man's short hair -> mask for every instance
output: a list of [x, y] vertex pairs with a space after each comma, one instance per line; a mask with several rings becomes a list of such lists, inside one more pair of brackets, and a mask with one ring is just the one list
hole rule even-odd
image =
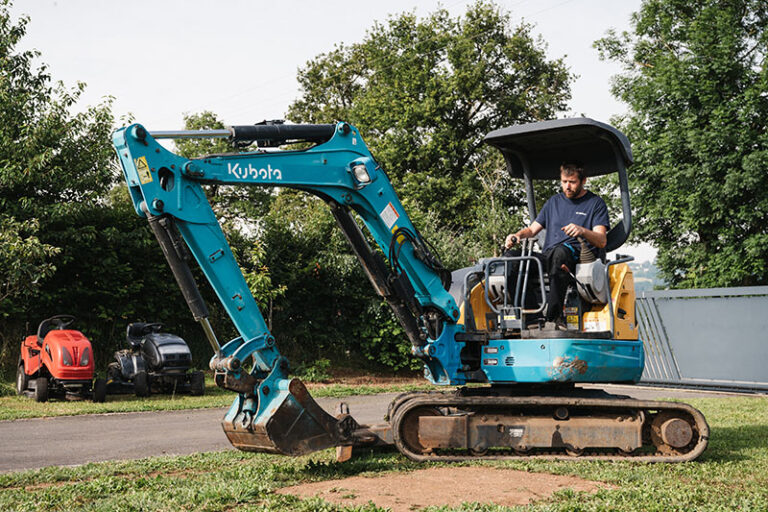
[[576, 175], [581, 183], [585, 180], [584, 167], [582, 163], [577, 161], [566, 161], [561, 164], [560, 169], [561, 174], [568, 176]]

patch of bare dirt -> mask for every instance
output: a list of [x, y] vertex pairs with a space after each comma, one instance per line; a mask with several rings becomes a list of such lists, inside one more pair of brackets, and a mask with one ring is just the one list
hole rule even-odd
[[491, 503], [504, 506], [526, 505], [534, 501], [550, 497], [554, 492], [568, 488], [578, 492], [594, 492], [602, 488], [610, 488], [608, 484], [586, 480], [576, 477], [484, 467], [441, 467], [421, 470], [408, 473], [398, 473], [372, 477], [357, 476], [345, 479], [311, 483], [279, 489], [275, 492], [306, 498], [317, 496], [328, 502], [348, 506], [363, 505], [371, 501], [380, 507], [388, 508], [395, 512], [409, 512], [429, 506], [458, 506], [465, 502]]

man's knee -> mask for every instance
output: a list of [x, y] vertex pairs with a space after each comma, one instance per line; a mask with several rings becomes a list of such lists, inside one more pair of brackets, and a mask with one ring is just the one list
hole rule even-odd
[[[568, 272], [573, 273], [575, 270], [575, 266], [576, 260], [574, 256], [573, 251], [564, 245], [559, 245], [552, 248], [548, 258], [549, 265], [548, 265], [550, 274], [555, 274], [560, 272]], [[563, 264], [567, 267], [567, 271], [562, 268]]]

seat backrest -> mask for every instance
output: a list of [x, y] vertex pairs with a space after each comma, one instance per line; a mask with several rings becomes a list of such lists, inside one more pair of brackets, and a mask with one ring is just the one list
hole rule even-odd
[[144, 335], [144, 331], [147, 324], [142, 322], [136, 322], [128, 325], [126, 331], [126, 340], [128, 344], [132, 347], [138, 346], [140, 344], [141, 340]]
[[51, 319], [47, 319], [42, 321], [39, 325], [37, 333], [37, 339], [38, 345], [42, 345], [45, 337], [53, 328], [49, 320]]
[[475, 266], [471, 267], [466, 267], [453, 271], [451, 275], [451, 285], [449, 289], [449, 293], [453, 298], [458, 308], [463, 304], [465, 291], [464, 287], [465, 283], [465, 277], [470, 271], [475, 270]]
[[620, 222], [607, 232], [607, 243], [604, 249], [605, 253], [613, 251], [621, 247], [628, 237], [625, 222]]

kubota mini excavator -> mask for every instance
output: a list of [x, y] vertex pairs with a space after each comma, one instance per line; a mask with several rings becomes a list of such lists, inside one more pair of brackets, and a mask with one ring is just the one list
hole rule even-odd
[[[472, 267], [452, 273], [445, 269], [411, 222], [386, 175], [373, 158], [357, 129], [343, 122], [333, 125], [291, 125], [273, 122], [218, 130], [150, 132], [137, 123], [115, 131], [113, 140], [137, 214], [147, 218], [189, 306], [215, 352], [210, 363], [217, 385], [239, 393], [221, 423], [232, 444], [242, 450], [298, 455], [335, 446], [340, 460], [347, 458], [354, 446], [392, 443], [406, 456], [416, 461], [488, 458], [568, 457], [676, 462], [696, 459], [707, 447], [709, 428], [701, 413], [687, 404], [638, 400], [577, 387], [576, 383], [636, 383], [644, 366], [643, 343], [637, 339], [632, 276], [624, 256], [612, 261], [582, 261], [577, 272], [579, 297], [567, 300], [568, 331], [550, 331], [537, 319], [545, 304], [547, 277], [528, 247], [517, 257], [484, 259]], [[405, 393], [391, 402], [385, 424], [360, 426], [346, 410], [334, 417], [319, 407], [299, 380], [289, 378], [289, 364], [280, 354], [201, 187], [208, 182], [239, 186], [294, 187], [325, 200], [377, 292], [387, 300], [411, 342], [413, 355], [423, 361], [425, 377], [434, 384], [450, 386], [483, 383], [442, 393]], [[530, 217], [535, 219], [533, 180], [559, 178], [559, 163], [566, 158], [582, 160], [588, 176], [618, 172], [624, 219], [608, 233], [608, 250], [616, 249], [626, 240], [631, 224], [625, 166], [632, 164], [629, 142], [617, 129], [589, 119], [567, 119], [516, 126], [491, 132], [485, 141], [503, 151], [509, 173], [526, 181]], [[222, 137], [242, 146], [257, 142], [256, 151], [184, 159], [158, 144], [158, 138]], [[221, 346], [207, 318], [208, 312], [187, 264], [194, 257], [241, 335]], [[352, 214], [357, 214], [388, 261], [373, 251]], [[269, 149], [296, 142], [315, 143], [304, 150]], [[242, 364], [252, 359], [251, 370]]]

